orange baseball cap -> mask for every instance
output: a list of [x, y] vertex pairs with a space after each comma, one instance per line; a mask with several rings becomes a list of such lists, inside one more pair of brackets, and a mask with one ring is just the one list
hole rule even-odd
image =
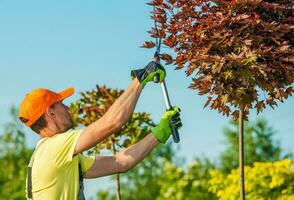
[[58, 93], [56, 93], [50, 90], [42, 88], [36, 89], [27, 94], [21, 104], [19, 110], [19, 118], [25, 125], [30, 126], [36, 122], [45, 112], [47, 108], [48, 108], [54, 104], [70, 96], [74, 93], [74, 88], [70, 88], [66, 89]]

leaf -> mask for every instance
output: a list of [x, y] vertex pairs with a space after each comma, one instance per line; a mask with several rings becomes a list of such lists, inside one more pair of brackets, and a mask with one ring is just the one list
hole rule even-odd
[[223, 95], [221, 98], [222, 100], [222, 104], [226, 104], [227, 103], [229, 99], [229, 95], [227, 94]]
[[236, 110], [232, 113], [233, 120], [236, 120], [234, 121], [238, 120], [239, 116], [239, 112], [240, 111]]
[[149, 33], [151, 37], [158, 38], [160, 37], [158, 31], [154, 28], [153, 28], [150, 30], [146, 32]]
[[163, 4], [163, 0], [154, 0], [145, 4], [148, 4], [146, 5], [155, 6], [161, 6]]
[[151, 37], [158, 38], [165, 38], [166, 34], [165, 31], [161, 30], [157, 30], [154, 28], [151, 29], [153, 30], [147, 31], [150, 35]]
[[257, 107], [257, 114], [258, 114], [263, 111], [264, 107], [265, 109], [265, 104], [263, 99], [262, 101], [258, 101], [255, 106], [256, 109]]
[[178, 0], [167, 0], [171, 5], [175, 4], [177, 1]]
[[165, 23], [166, 23], [167, 19], [166, 15], [164, 13], [163, 15], [159, 15], [151, 16], [151, 20], [152, 19], [157, 22], [162, 24]]
[[248, 39], [244, 41], [245, 45], [247, 46], [251, 46], [252, 44], [252, 40], [248, 40]]
[[152, 48], [156, 46], [156, 44], [152, 41], [145, 41], [143, 45], [139, 47], [144, 48]]
[[166, 14], [165, 10], [161, 8], [155, 8], [155, 9], [150, 12], [150, 13], [159, 15], [164, 14]]
[[166, 64], [172, 64], [173, 63], [173, 59], [169, 54], [163, 53], [165, 54], [160, 54], [160, 57], [161, 59], [166, 61]]
[[240, 14], [242, 15], [238, 15], [236, 18], [237, 20], [241, 20], [249, 18], [250, 16], [246, 14]]
[[227, 71], [223, 73], [225, 80], [231, 79], [233, 76], [233, 74], [231, 70]]
[[217, 109], [220, 104], [220, 102], [219, 98], [218, 98], [214, 100], [211, 106], [212, 109]]
[[288, 87], [285, 92], [286, 92], [287, 95], [292, 96], [292, 93], [294, 93], [293, 87]]
[[178, 56], [177, 54], [176, 61], [179, 62], [180, 62], [184, 60], [184, 56], [180, 54]]
[[279, 99], [282, 103], [284, 99], [286, 94], [285, 93], [282, 89], [278, 89], [275, 95], [275, 98]]
[[208, 98], [204, 106], [204, 108], [208, 106], [212, 99], [212, 97], [208, 97]]
[[219, 73], [221, 71], [223, 64], [224, 63], [215, 63], [212, 67], [212, 71], [215, 75], [215, 73]]
[[171, 36], [163, 40], [163, 44], [164, 44], [171, 48], [175, 46], [177, 41], [176, 37], [172, 35]]
[[290, 46], [291, 45], [283, 45], [285, 46], [280, 46], [279, 49], [281, 51], [285, 51], [289, 50]]
[[179, 70], [183, 68], [185, 66], [181, 64], [178, 64], [175, 68], [175, 70]]
[[189, 64], [189, 65], [186, 71], [185, 72], [187, 76], [189, 76], [193, 73], [197, 66], [192, 64]]
[[274, 106], [278, 106], [276, 102], [275, 102], [273, 97], [269, 96], [271, 97], [269, 97], [266, 99], [266, 103], [269, 105], [274, 109]]

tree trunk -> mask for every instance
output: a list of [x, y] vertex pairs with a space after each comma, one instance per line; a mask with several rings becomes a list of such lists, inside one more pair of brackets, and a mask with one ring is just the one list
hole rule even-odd
[[[114, 175], [116, 176], [116, 196], [117, 200], [121, 200], [120, 185], [120, 175], [118, 174]], [[115, 156], [116, 152], [115, 143], [113, 141], [112, 145], [113, 149], [113, 153]]]
[[239, 160], [240, 178], [240, 198], [241, 200], [245, 200], [245, 192], [244, 175], [244, 123], [243, 112], [243, 108], [244, 107], [240, 106], [239, 115]]

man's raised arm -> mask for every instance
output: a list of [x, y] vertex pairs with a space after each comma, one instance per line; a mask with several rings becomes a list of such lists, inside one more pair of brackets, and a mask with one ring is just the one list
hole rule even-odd
[[130, 85], [124, 92], [115, 102], [109, 109], [104, 116], [87, 127], [85, 129], [80, 136], [78, 140], [75, 148], [74, 155], [80, 153], [93, 147], [100, 142], [121, 128], [129, 119], [133, 112], [140, 94], [146, 83], [152, 81], [154, 76], [159, 73], [161, 82], [165, 77], [165, 72], [162, 66], [154, 62], [150, 62], [145, 68], [137, 70], [132, 70], [132, 75], [133, 79]]

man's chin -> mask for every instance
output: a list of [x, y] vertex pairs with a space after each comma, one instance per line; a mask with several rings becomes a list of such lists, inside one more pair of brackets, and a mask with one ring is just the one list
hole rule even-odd
[[61, 132], [65, 132], [73, 128], [74, 126], [73, 122], [71, 121], [69, 125], [68, 123], [67, 127], [66, 125], [63, 131]]
[[69, 129], [73, 128], [74, 126], [74, 122], [72, 118], [71, 116], [68, 122], [70, 123], [68, 125]]
[[67, 129], [68, 130], [73, 128], [74, 126], [75, 125], [71, 122], [68, 126]]

